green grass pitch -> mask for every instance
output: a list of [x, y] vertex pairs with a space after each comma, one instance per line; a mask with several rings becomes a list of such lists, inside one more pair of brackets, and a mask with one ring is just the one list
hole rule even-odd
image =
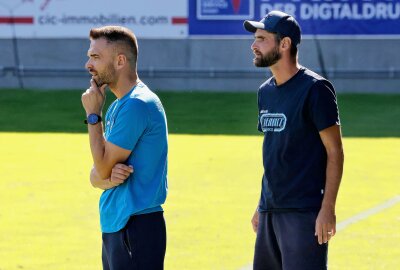
[[[42, 92], [38, 91], [0, 90], [0, 170], [4, 179], [0, 183], [0, 270], [38, 269], [101, 269], [101, 237], [98, 218], [98, 198], [101, 191], [90, 187], [88, 175], [91, 164], [88, 140], [83, 124], [83, 111], [80, 104], [80, 93], [75, 91]], [[167, 223], [168, 241], [165, 265], [167, 270], [199, 270], [218, 269], [237, 270], [251, 263], [255, 236], [251, 228], [250, 220], [259, 197], [261, 182], [261, 149], [262, 137], [255, 132], [257, 114], [255, 94], [189, 93], [160, 93], [168, 115], [170, 131], [169, 178], [169, 195], [164, 208]], [[398, 195], [400, 188], [400, 146], [399, 107], [400, 95], [340, 95], [339, 100], [342, 119], [346, 157], [344, 175], [337, 206], [337, 217], [340, 222]], [[400, 213], [400, 203], [347, 227], [336, 235], [330, 244], [329, 269], [397, 269], [400, 264]]]

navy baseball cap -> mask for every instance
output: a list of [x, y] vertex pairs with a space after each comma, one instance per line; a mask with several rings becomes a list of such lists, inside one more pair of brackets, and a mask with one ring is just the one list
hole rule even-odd
[[244, 21], [244, 28], [248, 31], [254, 33], [257, 29], [261, 29], [273, 33], [280, 33], [283, 37], [287, 37], [291, 38], [293, 44], [297, 46], [301, 40], [301, 30], [299, 25], [295, 19], [290, 15], [286, 13], [279, 11], [271, 11], [262, 19], [259, 22], [255, 21], [250, 21], [248, 20]]

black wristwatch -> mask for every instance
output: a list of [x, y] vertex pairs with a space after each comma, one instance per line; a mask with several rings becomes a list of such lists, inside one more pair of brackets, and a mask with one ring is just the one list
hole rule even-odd
[[88, 115], [86, 120], [84, 120], [84, 123], [87, 124], [94, 125], [102, 121], [102, 119], [100, 115], [94, 114], [90, 114]]

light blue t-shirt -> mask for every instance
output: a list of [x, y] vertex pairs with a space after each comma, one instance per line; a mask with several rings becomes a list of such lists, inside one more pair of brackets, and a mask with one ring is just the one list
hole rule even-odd
[[99, 205], [101, 229], [105, 233], [110, 233], [118, 231], [124, 227], [132, 215], [146, 214], [163, 210], [161, 206], [165, 201], [168, 187], [167, 180], [167, 169], [168, 137], [166, 116], [162, 105], [158, 97], [141, 82], [123, 97], [114, 101], [107, 110], [104, 124], [105, 128], [104, 136], [107, 141], [132, 152], [124, 164], [133, 166], [134, 171], [124, 183], [114, 188], [104, 191], [101, 196]]

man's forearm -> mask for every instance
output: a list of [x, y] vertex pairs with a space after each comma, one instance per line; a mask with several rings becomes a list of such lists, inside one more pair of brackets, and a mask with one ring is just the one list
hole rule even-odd
[[[105, 160], [106, 152], [106, 145], [105, 140], [103, 136], [103, 126], [101, 121], [96, 124], [88, 124], [88, 129], [90, 144], [91, 151], [93, 160], [95, 166], [98, 170], [99, 174], [102, 179], [106, 179], [110, 177], [111, 171], [114, 164], [106, 164]], [[82, 95], [82, 104], [85, 110], [87, 116], [94, 114], [101, 115], [105, 101], [105, 87], [108, 85], [104, 84], [99, 87], [96, 83], [93, 77], [90, 81], [90, 88], [85, 91]]]
[[105, 190], [112, 188], [116, 186], [116, 184], [109, 181], [107, 180], [109, 179], [102, 179], [99, 175], [95, 168], [96, 167], [93, 167], [90, 174], [90, 181], [93, 187], [98, 188]]
[[103, 136], [103, 128], [101, 123], [94, 125], [89, 125], [88, 128], [90, 144], [91, 151], [94, 165], [97, 169], [97, 171], [101, 179], [105, 179], [109, 178], [111, 174], [111, 170], [114, 164], [107, 164], [105, 161], [105, 140]]
[[341, 180], [343, 172], [344, 155], [342, 147], [334, 151], [328, 152], [327, 160], [326, 179], [325, 191], [324, 198], [322, 204], [322, 208], [328, 208], [334, 211], [335, 210], [336, 200]]

